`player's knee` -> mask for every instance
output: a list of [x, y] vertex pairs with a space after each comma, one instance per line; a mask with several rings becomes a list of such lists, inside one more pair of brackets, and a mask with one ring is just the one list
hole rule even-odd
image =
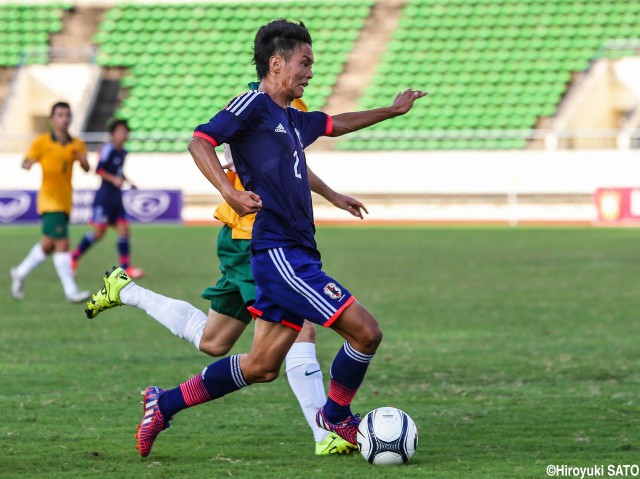
[[230, 350], [232, 346], [230, 345], [209, 341], [201, 341], [200, 346], [200, 351], [213, 357], [218, 357], [226, 355]]
[[371, 354], [375, 353], [383, 338], [383, 334], [378, 324], [377, 323], [365, 326], [358, 339], [357, 349], [361, 352], [367, 354]]
[[94, 239], [96, 241], [97, 241], [101, 240], [105, 233], [105, 229], [100, 228], [96, 228], [93, 233]]
[[367, 335], [368, 344], [373, 348], [377, 349], [381, 342], [383, 337], [382, 331], [377, 324], [370, 328]]
[[264, 383], [271, 382], [278, 378], [280, 370], [280, 368], [270, 367], [267, 365], [254, 365], [251, 367], [247, 368], [247, 370], [242, 372], [245, 376], [245, 380], [249, 383]]

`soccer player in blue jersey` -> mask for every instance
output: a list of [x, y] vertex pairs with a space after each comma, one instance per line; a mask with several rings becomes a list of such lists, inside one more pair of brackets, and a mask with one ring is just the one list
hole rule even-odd
[[[313, 54], [311, 37], [305, 26], [284, 20], [276, 20], [258, 29], [254, 43], [254, 60], [260, 84], [259, 90], [245, 93], [237, 97], [207, 123], [197, 127], [189, 149], [198, 167], [240, 216], [257, 212], [252, 239], [252, 270], [257, 286], [257, 298], [250, 309], [256, 321], [253, 345], [249, 353], [227, 357], [214, 362], [197, 375], [174, 389], [165, 390], [153, 385], [146, 389], [143, 404], [143, 418], [136, 435], [140, 454], [148, 456], [158, 434], [169, 426], [170, 419], [181, 410], [218, 398], [251, 384], [275, 380], [289, 348], [294, 342], [306, 318], [317, 324], [334, 329], [346, 340], [332, 363], [329, 397], [316, 416], [317, 424], [355, 445], [359, 416], [352, 413], [350, 406], [382, 338], [382, 333], [376, 319], [335, 279], [323, 272], [314, 237], [315, 230], [304, 149], [322, 135], [340, 136], [406, 113], [425, 92], [409, 89], [397, 95], [391, 106], [362, 112], [343, 113], [332, 117], [320, 112], [305, 113], [288, 106], [296, 98], [300, 98], [312, 77]], [[245, 191], [236, 190], [225, 175], [213, 147], [223, 143], [229, 145]]]
[[112, 122], [109, 126], [111, 141], [107, 143], [100, 149], [99, 162], [96, 168], [96, 174], [102, 177], [102, 183], [95, 196], [93, 205], [92, 230], [84, 235], [72, 254], [72, 270], [76, 271], [80, 259], [94, 243], [101, 240], [109, 226], [115, 227], [118, 235], [117, 246], [120, 265], [132, 279], [141, 278], [144, 274], [144, 270], [130, 265], [130, 230], [123, 203], [121, 187], [128, 182], [131, 188], [136, 188], [125, 176], [123, 170], [128, 151], [124, 148], [130, 132], [127, 120], [119, 119]]

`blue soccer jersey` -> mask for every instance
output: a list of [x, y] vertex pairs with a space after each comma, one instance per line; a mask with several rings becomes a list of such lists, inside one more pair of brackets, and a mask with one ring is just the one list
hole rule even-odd
[[301, 246], [316, 250], [314, 218], [304, 148], [313, 143], [318, 137], [331, 133], [332, 125], [331, 117], [321, 112], [306, 113], [290, 107], [284, 109], [275, 103], [265, 92], [251, 91], [239, 95], [207, 123], [197, 127], [193, 136], [206, 139], [216, 146], [226, 142], [230, 147], [236, 169], [244, 188], [259, 195], [262, 202], [262, 208], [257, 215], [252, 234], [252, 249], [256, 251], [285, 246]]
[[[106, 143], [101, 149], [99, 155], [99, 162], [96, 168], [96, 173], [105, 172], [109, 173], [117, 177], [124, 178], [123, 169], [126, 156], [128, 152], [125, 149], [117, 150], [112, 143]], [[96, 193], [96, 202], [107, 201], [115, 197], [120, 197], [121, 193], [119, 188], [118, 188], [110, 182], [103, 179], [100, 187]]]

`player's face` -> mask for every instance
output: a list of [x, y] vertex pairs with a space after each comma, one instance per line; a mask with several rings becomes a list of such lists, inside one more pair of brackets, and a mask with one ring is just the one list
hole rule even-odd
[[71, 110], [67, 108], [61, 107], [56, 108], [51, 117], [51, 123], [55, 131], [67, 132], [71, 123], [72, 117]]
[[291, 98], [293, 99], [302, 97], [305, 89], [313, 75], [312, 70], [312, 66], [314, 62], [313, 52], [311, 46], [307, 44], [300, 44], [294, 51], [288, 61], [284, 65], [281, 72], [283, 81], [283, 86]]
[[129, 131], [127, 127], [123, 125], [118, 125], [114, 130], [112, 135], [113, 137], [113, 141], [116, 145], [120, 145], [124, 144], [127, 140], [129, 135]]

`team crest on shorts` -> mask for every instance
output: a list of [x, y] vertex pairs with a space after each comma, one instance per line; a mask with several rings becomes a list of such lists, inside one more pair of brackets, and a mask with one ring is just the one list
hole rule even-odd
[[324, 287], [324, 293], [332, 299], [339, 299], [342, 295], [342, 291], [335, 283], [331, 282]]

